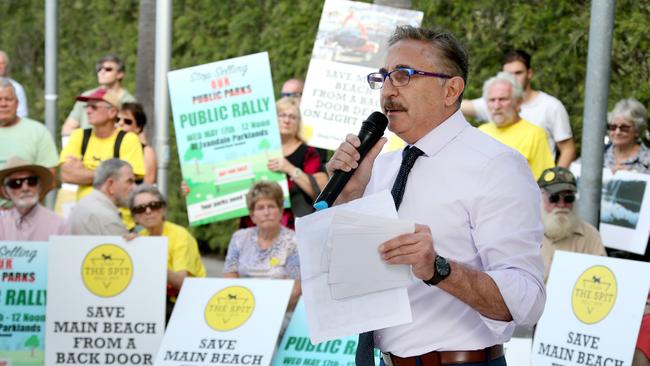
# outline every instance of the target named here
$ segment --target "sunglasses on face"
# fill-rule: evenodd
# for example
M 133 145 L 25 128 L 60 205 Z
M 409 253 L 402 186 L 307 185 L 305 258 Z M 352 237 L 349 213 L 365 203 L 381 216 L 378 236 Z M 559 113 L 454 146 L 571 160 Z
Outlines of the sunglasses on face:
M 549 196 L 549 202 L 552 203 L 557 203 L 562 199 L 564 203 L 573 203 L 575 200 L 575 195 L 571 194 L 569 194 L 562 196 L 559 194 L 553 194 Z
M 101 72 L 103 70 L 107 72 L 111 72 L 115 69 L 112 67 L 101 66 L 97 68 L 97 73 Z
M 146 204 L 136 206 L 131 209 L 132 213 L 135 214 L 141 214 L 147 211 L 147 209 L 151 209 L 149 210 L 154 211 L 161 209 L 165 205 L 163 202 L 159 201 L 153 201 Z
M 125 118 L 119 117 L 118 120 L 123 122 L 125 124 L 131 126 L 134 122 L 134 120 L 127 118 Z
M 613 132 L 617 130 L 617 129 L 621 131 L 619 132 L 626 133 L 627 133 L 631 131 L 633 127 L 634 126 L 629 125 L 617 124 L 608 124 L 607 129 L 609 130 L 607 131 Z
M 24 182 L 28 182 L 27 183 L 29 187 L 34 187 L 38 184 L 39 180 L 37 176 L 31 176 L 23 178 L 9 179 L 5 182 L 5 186 L 9 188 L 14 190 L 19 189 L 22 187 Z

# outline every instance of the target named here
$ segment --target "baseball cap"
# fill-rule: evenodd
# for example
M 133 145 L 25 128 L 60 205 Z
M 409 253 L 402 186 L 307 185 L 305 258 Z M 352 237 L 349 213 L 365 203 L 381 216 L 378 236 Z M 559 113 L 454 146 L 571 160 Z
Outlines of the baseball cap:
M 543 171 L 537 183 L 538 183 L 539 187 L 551 194 L 554 194 L 563 191 L 569 191 L 576 192 L 577 190 L 576 179 L 569 169 L 561 167 L 553 167 Z
M 95 91 L 88 95 L 81 95 L 76 98 L 77 101 L 81 101 L 85 102 L 93 100 L 98 101 L 104 101 L 110 104 L 115 108 L 119 108 L 121 103 L 117 95 L 112 91 L 107 90 L 102 88 L 95 89 Z

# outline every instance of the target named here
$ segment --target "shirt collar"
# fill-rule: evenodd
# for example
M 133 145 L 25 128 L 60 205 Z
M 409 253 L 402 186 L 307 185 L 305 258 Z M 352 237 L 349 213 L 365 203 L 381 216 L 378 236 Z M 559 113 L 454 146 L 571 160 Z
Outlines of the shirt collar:
M 460 109 L 451 116 L 429 132 L 415 143 L 414 145 L 424 152 L 426 156 L 431 157 L 435 155 L 460 134 L 465 128 L 470 127 L 470 124 L 465 119 Z

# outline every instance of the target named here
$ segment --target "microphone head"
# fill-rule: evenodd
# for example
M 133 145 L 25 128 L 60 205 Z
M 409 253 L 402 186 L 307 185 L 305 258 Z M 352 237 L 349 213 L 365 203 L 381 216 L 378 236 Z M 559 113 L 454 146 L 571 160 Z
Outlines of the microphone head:
M 375 111 L 363 122 L 360 133 L 365 130 L 365 131 L 373 133 L 379 133 L 379 136 L 383 135 L 384 132 L 388 124 L 388 120 L 386 116 L 381 112 Z

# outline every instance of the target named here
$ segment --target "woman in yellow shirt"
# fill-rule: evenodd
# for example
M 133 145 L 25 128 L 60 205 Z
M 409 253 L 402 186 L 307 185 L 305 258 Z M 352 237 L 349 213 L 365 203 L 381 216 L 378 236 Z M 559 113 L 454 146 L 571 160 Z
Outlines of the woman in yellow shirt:
M 196 240 L 185 228 L 165 220 L 166 208 L 166 201 L 156 186 L 143 184 L 136 187 L 132 193 L 129 202 L 129 207 L 136 222 L 144 228 L 139 235 L 148 236 L 164 236 L 168 238 L 167 300 L 167 317 L 169 318 L 172 309 L 185 277 L 206 277 L 206 271 L 201 259 Z

